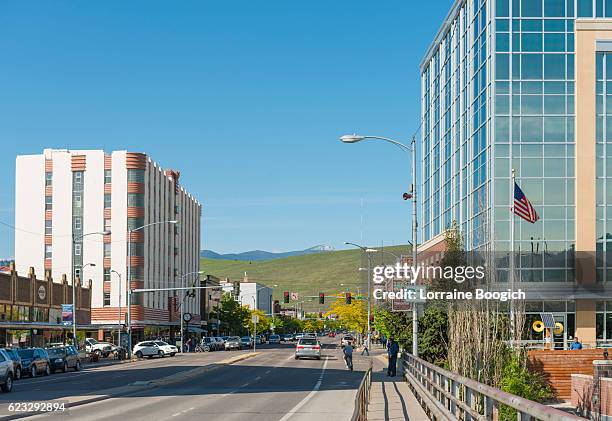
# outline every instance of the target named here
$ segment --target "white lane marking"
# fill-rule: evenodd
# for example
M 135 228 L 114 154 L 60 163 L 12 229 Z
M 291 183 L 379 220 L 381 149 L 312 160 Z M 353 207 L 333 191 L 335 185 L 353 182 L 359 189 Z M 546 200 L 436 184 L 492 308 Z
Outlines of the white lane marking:
M 321 386 L 326 368 L 328 360 L 326 359 L 322 368 L 321 373 L 312 391 L 278 421 L 286 421 L 292 416 L 314 396 L 319 390 Z
M 241 384 L 240 388 L 244 388 L 250 385 L 250 383 L 246 383 L 242 385 Z
M 261 376 L 258 376 L 253 380 L 257 381 L 261 380 Z
M 264 374 L 266 375 L 270 373 L 271 371 L 272 370 L 267 370 Z
M 185 414 L 190 411 L 194 409 L 193 407 L 186 409 L 182 411 L 180 411 L 174 414 L 172 414 L 172 417 L 175 417 L 180 415 Z

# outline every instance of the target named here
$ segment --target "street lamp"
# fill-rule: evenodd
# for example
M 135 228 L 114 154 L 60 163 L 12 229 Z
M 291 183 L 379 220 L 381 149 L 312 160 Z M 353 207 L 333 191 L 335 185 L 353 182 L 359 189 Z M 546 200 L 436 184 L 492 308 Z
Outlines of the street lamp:
M 417 262 L 417 233 L 418 229 L 417 212 L 417 192 L 416 187 L 417 177 L 416 162 L 417 164 L 416 145 L 416 139 L 413 135 L 410 146 L 389 138 L 378 136 L 366 136 L 354 134 L 352 135 L 345 135 L 339 138 L 344 143 L 350 144 L 370 139 L 385 141 L 394 145 L 406 152 L 411 153 L 412 161 L 412 183 L 410 187 L 410 192 L 405 194 L 405 199 L 412 199 L 412 265 L 416 268 Z M 418 348 L 417 344 L 418 334 L 418 320 L 415 303 L 413 305 L 413 355 L 418 357 Z
M 72 234 L 72 251 L 71 255 L 72 277 L 72 322 L 73 344 L 78 348 L 76 329 L 77 322 L 76 319 L 76 268 L 74 256 L 75 256 L 75 246 L 77 241 L 80 240 L 82 241 L 84 237 L 91 235 L 110 235 L 112 231 L 108 230 L 98 232 L 94 232 L 78 235 Z M 96 266 L 92 263 L 88 263 L 86 266 L 82 266 L 81 271 L 88 265 L 91 266 Z M 82 247 L 81 249 L 81 256 L 82 254 Z M 81 276 L 83 273 L 81 272 Z
M 180 305 L 181 312 L 180 313 L 180 321 L 181 343 L 181 348 L 180 352 L 182 353 L 185 342 L 184 335 L 184 304 L 186 297 L 185 290 L 183 288 L 182 292 L 183 297 L 182 297 Z M 181 287 L 185 288 L 184 281 L 186 277 L 191 275 L 198 274 L 196 275 L 204 274 L 204 271 L 194 271 L 181 276 Z M 199 275 L 198 278 L 199 280 Z
M 115 270 L 111 269 L 110 273 L 114 273 L 119 276 L 118 295 L 119 293 L 118 300 L 118 337 L 117 346 L 121 348 L 121 287 L 122 289 L 121 280 L 121 274 Z
M 131 357 L 131 289 L 131 281 L 132 279 L 131 274 L 131 270 L 132 264 L 131 259 L 132 255 L 131 250 L 131 241 L 132 233 L 146 228 L 154 225 L 163 224 L 176 224 L 179 222 L 176 220 L 169 220 L 163 221 L 155 222 L 143 225 L 139 227 L 132 229 L 128 229 L 128 253 L 127 276 L 126 286 L 127 288 L 127 328 L 128 338 L 127 342 L 128 348 L 127 352 L 129 357 Z
M 368 349 L 370 349 L 371 322 L 371 253 L 377 252 L 378 250 L 370 248 L 365 247 L 354 243 L 349 242 L 345 242 L 346 245 L 351 245 L 356 247 L 362 250 L 366 254 L 368 261 L 368 269 L 367 267 L 368 275 L 368 287 L 367 310 L 367 331 L 366 344 Z

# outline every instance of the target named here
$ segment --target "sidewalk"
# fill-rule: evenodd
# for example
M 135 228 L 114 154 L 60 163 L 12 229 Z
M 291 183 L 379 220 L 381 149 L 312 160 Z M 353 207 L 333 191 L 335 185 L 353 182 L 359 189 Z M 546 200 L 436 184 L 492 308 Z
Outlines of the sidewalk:
M 395 420 L 424 421 L 429 421 L 429 419 L 410 390 L 407 383 L 404 379 L 403 372 L 399 363 L 397 369 L 397 376 L 389 378 L 386 374 L 387 365 L 386 354 L 386 350 L 381 348 L 380 345 L 374 345 L 371 352 L 373 366 L 372 371 L 372 381 L 370 397 L 367 414 L 367 421 L 382 420 L 388 421 Z

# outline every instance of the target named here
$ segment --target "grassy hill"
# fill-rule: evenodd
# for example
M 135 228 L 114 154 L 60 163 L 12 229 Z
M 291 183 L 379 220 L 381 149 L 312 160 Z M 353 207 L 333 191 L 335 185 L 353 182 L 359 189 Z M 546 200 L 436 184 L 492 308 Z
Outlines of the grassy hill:
M 284 291 L 298 292 L 300 297 L 311 296 L 318 297 L 318 292 L 324 292 L 326 296 L 325 306 L 320 306 L 317 298 L 311 298 L 303 307 L 308 311 L 323 311 L 332 300 L 328 296 L 350 289 L 354 295 L 359 287 L 363 293 L 367 285 L 366 272 L 359 272 L 358 267 L 367 267 L 367 261 L 359 249 L 327 252 L 263 261 L 232 261 L 201 258 L 201 269 L 206 273 L 222 278 L 228 277 L 232 280 L 240 280 L 247 273 L 249 281 L 259 282 L 273 288 L 273 298 L 282 301 Z M 410 253 L 410 246 L 384 247 L 385 253 L 378 252 L 373 255 L 373 264 L 380 264 L 383 257 L 386 264 L 396 261 L 387 251 L 397 255 Z

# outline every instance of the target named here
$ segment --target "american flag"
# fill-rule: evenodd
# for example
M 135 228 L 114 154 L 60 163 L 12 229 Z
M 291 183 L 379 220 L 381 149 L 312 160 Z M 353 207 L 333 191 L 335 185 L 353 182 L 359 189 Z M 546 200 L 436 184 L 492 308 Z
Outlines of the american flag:
M 513 213 L 517 215 L 530 223 L 534 223 L 540 219 L 536 211 L 516 182 L 514 184 L 514 205 L 512 209 Z

